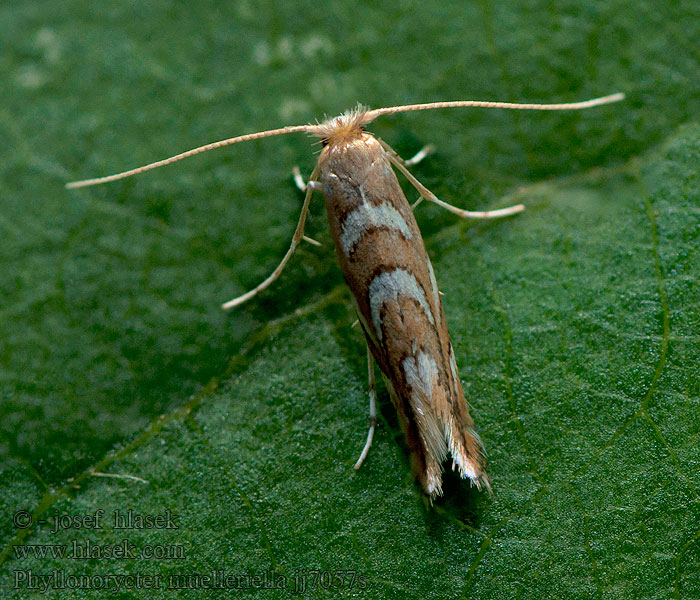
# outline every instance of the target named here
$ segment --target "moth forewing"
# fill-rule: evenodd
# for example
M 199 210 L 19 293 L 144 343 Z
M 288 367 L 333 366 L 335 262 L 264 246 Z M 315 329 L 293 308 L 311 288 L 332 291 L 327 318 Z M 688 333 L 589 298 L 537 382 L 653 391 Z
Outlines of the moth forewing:
M 414 471 L 425 492 L 432 497 L 441 494 L 442 465 L 449 453 L 462 476 L 468 478 L 479 487 L 489 485 L 481 445 L 475 433 L 458 376 L 446 322 L 433 269 L 411 208 L 394 174 L 389 156 L 378 141 L 360 127 L 329 132 L 317 165 L 332 233 L 342 270 L 355 301 L 367 344 L 384 377 L 412 454 Z
M 236 307 L 268 287 L 278 277 L 302 239 L 312 193 L 320 187 L 324 193 L 331 230 L 343 273 L 352 293 L 369 352 L 380 367 L 411 451 L 413 469 L 425 492 L 432 498 L 442 493 L 442 464 L 450 454 L 455 468 L 478 487 L 490 488 L 480 439 L 475 432 L 462 389 L 435 275 L 413 214 L 391 166 L 401 171 L 418 191 L 421 199 L 429 200 L 464 218 L 496 218 L 523 211 L 522 205 L 486 212 L 469 212 L 439 200 L 406 169 L 426 153 L 404 162 L 389 146 L 365 131 L 364 126 L 379 116 L 401 112 L 447 108 L 472 107 L 529 110 L 563 110 L 589 108 L 622 100 L 625 96 L 619 93 L 580 102 L 561 104 L 537 104 L 479 101 L 436 102 L 367 110 L 361 107 L 319 124 L 299 125 L 242 135 L 201 146 L 166 159 L 109 176 L 68 183 L 66 187 L 81 187 L 109 182 L 147 171 L 209 150 L 241 142 L 302 131 L 321 138 L 324 147 L 307 187 L 297 173 L 294 180 L 306 193 L 299 221 L 288 252 L 273 273 L 254 289 L 222 305 L 225 309 Z M 374 379 L 370 358 L 370 431 L 356 468 L 361 465 L 371 444 L 374 430 Z

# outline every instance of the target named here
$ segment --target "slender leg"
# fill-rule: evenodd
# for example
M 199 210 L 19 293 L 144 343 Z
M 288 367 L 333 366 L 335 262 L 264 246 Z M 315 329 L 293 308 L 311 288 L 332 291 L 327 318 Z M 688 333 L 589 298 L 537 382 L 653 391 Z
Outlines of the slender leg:
M 376 421 L 376 397 L 374 373 L 374 359 L 368 347 L 367 349 L 368 363 L 369 395 L 369 420 L 370 424 L 366 442 L 359 458 L 354 466 L 355 470 L 359 469 L 363 463 L 367 455 L 372 444 Z
M 311 186 L 314 190 L 319 189 L 315 184 L 318 182 L 313 181 L 309 181 L 308 185 L 304 181 L 297 165 L 293 169 L 293 175 L 294 181 L 296 185 L 302 192 L 306 192 L 308 187 Z M 305 235 L 303 235 L 301 239 L 315 246 L 322 246 L 322 244 L 316 240 Z
M 411 166 L 419 163 L 430 154 L 434 152 L 435 148 L 432 144 L 425 146 L 414 156 L 410 159 L 403 161 L 405 166 Z
M 482 219 L 497 218 L 508 216 L 522 212 L 526 207 L 521 204 L 502 209 L 490 211 L 467 211 L 456 207 L 440 200 L 429 190 L 416 179 L 404 165 L 404 163 L 392 148 L 382 140 L 378 140 L 388 155 L 390 160 L 396 167 L 400 171 L 404 174 L 409 181 L 418 191 L 421 197 L 414 205 L 414 207 L 420 202 L 421 198 L 428 200 L 463 218 L 478 218 Z
M 415 155 L 411 159 L 403 160 L 392 148 L 390 153 L 405 166 L 411 166 L 419 163 L 429 155 L 435 151 L 434 145 L 430 144 L 425 146 Z M 421 196 L 410 206 L 414 209 L 425 199 Z M 388 152 L 389 146 L 381 140 L 379 140 L 384 148 Z
M 296 185 L 302 192 L 306 192 L 307 188 L 306 184 L 303 179 L 300 170 L 298 166 L 293 167 L 293 178 Z
M 318 247 L 322 246 L 321 242 L 319 242 L 316 240 L 305 235 L 304 236 L 303 234 L 302 239 L 303 240 L 310 244 Z
M 310 179 L 306 184 L 297 165 L 293 169 L 293 177 L 295 184 L 302 192 L 306 192 L 309 186 L 315 190 L 321 190 L 320 182 L 313 179 L 316 175 L 316 171 L 313 172 Z
M 278 278 L 303 237 L 303 232 L 311 198 L 314 190 L 313 186 L 307 186 L 305 198 L 298 224 L 296 229 L 289 249 L 280 263 L 270 276 L 257 286 L 246 293 L 223 304 L 222 309 L 228 310 L 241 304 L 253 297 L 259 292 L 265 289 Z M 313 180 L 317 173 L 315 169 L 312 175 Z

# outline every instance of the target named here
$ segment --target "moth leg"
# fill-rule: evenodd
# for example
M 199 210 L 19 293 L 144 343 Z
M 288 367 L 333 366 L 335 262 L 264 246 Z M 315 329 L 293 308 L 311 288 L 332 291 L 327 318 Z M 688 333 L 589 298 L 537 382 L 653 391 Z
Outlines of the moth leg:
M 303 238 L 303 232 L 311 198 L 314 190 L 313 186 L 307 186 L 305 199 L 302 208 L 298 223 L 290 247 L 281 262 L 269 277 L 250 291 L 223 304 L 222 309 L 227 310 L 233 308 L 247 301 L 261 291 L 265 289 L 278 278 L 300 242 Z M 314 169 L 311 178 L 315 178 L 317 174 L 317 169 Z
M 306 192 L 309 187 L 315 190 L 320 190 L 321 186 L 320 182 L 313 179 L 315 176 L 316 172 L 313 173 L 309 181 L 306 184 L 297 165 L 293 169 L 293 177 L 295 184 L 302 192 Z
M 411 166 L 417 164 L 435 151 L 435 145 L 429 144 L 424 147 L 410 159 L 404 159 L 399 156 L 392 148 L 391 151 L 396 158 L 405 166 Z M 382 145 L 386 151 L 390 146 L 380 140 L 379 140 Z
M 316 240 L 305 235 L 304 236 L 303 234 L 302 239 L 303 240 L 310 244 L 318 247 L 322 246 L 322 243 Z
M 425 146 L 415 155 L 411 158 L 402 162 L 406 166 L 411 166 L 419 163 L 430 154 L 435 151 L 435 146 L 431 144 Z
M 416 179 L 404 165 L 404 163 L 390 146 L 381 140 L 378 140 L 386 152 L 390 160 L 418 191 L 421 197 L 413 206 L 415 207 L 422 199 L 428 200 L 463 218 L 478 218 L 482 219 L 497 218 L 508 216 L 522 212 L 526 207 L 522 204 L 515 205 L 507 208 L 489 211 L 469 211 L 458 208 L 439 199 Z
M 367 349 L 368 363 L 369 397 L 369 420 L 370 424 L 366 442 L 359 458 L 354 466 L 355 471 L 359 469 L 367 456 L 373 440 L 376 422 L 376 397 L 374 373 L 374 360 L 368 345 Z
M 402 159 L 397 153 L 381 140 L 379 141 L 386 150 L 390 149 L 390 155 L 392 152 L 397 160 L 401 161 L 404 166 L 411 166 L 417 164 L 435 151 L 435 146 L 431 144 L 425 146 L 415 155 L 411 158 L 406 160 Z M 412 209 L 414 209 L 422 202 L 423 198 L 421 195 L 416 202 L 411 205 Z
M 295 184 L 302 192 L 306 192 L 309 185 L 314 189 L 320 189 L 314 185 L 318 183 L 314 181 L 309 181 L 307 185 L 304 181 L 298 166 L 293 167 L 293 177 Z M 323 245 L 316 240 L 305 235 L 301 237 L 305 241 L 313 245 L 319 247 Z
M 411 203 L 411 209 L 414 210 L 424 199 L 425 198 L 421 195 L 412 205 Z

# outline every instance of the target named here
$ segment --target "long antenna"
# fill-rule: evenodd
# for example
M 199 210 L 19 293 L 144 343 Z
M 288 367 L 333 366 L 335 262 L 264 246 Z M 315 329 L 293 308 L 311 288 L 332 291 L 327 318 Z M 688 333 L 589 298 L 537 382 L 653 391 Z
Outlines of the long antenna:
M 617 93 L 610 95 L 580 102 L 556 104 L 540 104 L 485 101 L 451 101 L 406 105 L 381 108 L 365 112 L 362 121 L 367 123 L 382 115 L 413 111 L 446 108 L 461 108 L 465 107 L 510 109 L 521 110 L 544 110 L 548 111 L 582 109 L 621 101 L 625 97 L 623 93 Z M 313 133 L 326 126 L 327 123 L 290 126 L 238 136 L 207 144 L 143 166 L 112 175 L 67 183 L 65 188 L 78 188 L 106 183 L 118 180 L 176 162 L 207 151 L 242 142 L 280 135 L 299 132 L 306 132 Z
M 405 105 L 375 109 L 367 112 L 366 115 L 370 120 L 382 115 L 411 111 L 447 108 L 469 107 L 482 108 L 496 108 L 520 110 L 542 110 L 547 111 L 581 109 L 622 101 L 626 95 L 622 93 L 616 93 L 607 96 L 574 103 L 548 104 L 519 103 L 484 101 L 451 101 Z
M 189 157 L 215 149 L 241 142 L 290 133 L 311 131 L 315 126 L 309 125 L 298 125 L 248 134 L 210 143 L 158 161 L 136 168 L 119 173 L 107 176 L 71 182 L 66 184 L 65 188 L 75 188 L 91 186 L 114 181 L 128 177 L 182 160 Z

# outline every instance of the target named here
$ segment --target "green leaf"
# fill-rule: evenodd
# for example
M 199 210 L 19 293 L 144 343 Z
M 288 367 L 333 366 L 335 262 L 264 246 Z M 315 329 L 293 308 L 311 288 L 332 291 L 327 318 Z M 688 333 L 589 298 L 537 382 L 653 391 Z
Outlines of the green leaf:
M 695 3 L 528 4 L 384 3 L 380 6 L 246 3 L 230 4 L 86 3 L 75 0 L 52 5 L 18 2 L 0 8 L 0 34 L 5 42 L 0 128 L 3 132 L 0 302 L 0 589 L 3 597 L 103 597 L 119 573 L 133 576 L 114 597 L 205 597 L 196 574 L 212 575 L 232 587 L 257 586 L 259 597 L 458 598 L 693 598 L 700 594 L 699 270 L 700 215 L 697 51 L 692 26 L 700 15 Z M 365 440 L 367 403 L 365 352 L 318 200 L 307 232 L 325 246 L 303 246 L 275 286 L 233 314 L 221 313 L 219 304 L 255 285 L 273 269 L 289 243 L 301 201 L 288 175 L 295 163 L 308 175 L 314 160 L 304 137 L 278 138 L 235 147 L 113 185 L 77 191 L 63 190 L 65 181 L 126 169 L 213 139 L 312 120 L 364 102 L 374 106 L 458 98 L 570 102 L 616 91 L 628 93 L 627 102 L 579 113 L 546 114 L 455 110 L 386 117 L 371 128 L 406 157 L 431 142 L 439 152 L 413 169 L 420 180 L 447 202 L 470 208 L 526 203 L 526 213 L 500 222 L 465 223 L 434 207 L 420 206 L 418 215 L 441 289 L 466 396 L 489 455 L 493 499 L 446 473 L 445 496 L 430 507 L 414 484 L 393 408 L 381 388 L 379 428 L 368 460 L 358 473 L 352 468 Z M 100 550 L 120 544 L 154 556 L 82 560 L 51 556 L 63 546 L 85 548 L 88 541 Z M 114 510 L 137 515 L 167 515 L 175 529 L 114 529 Z M 102 515 L 101 526 L 51 532 L 54 515 Z M 167 590 L 168 576 L 189 576 L 190 590 Z M 161 577 L 154 591 L 137 575 Z

